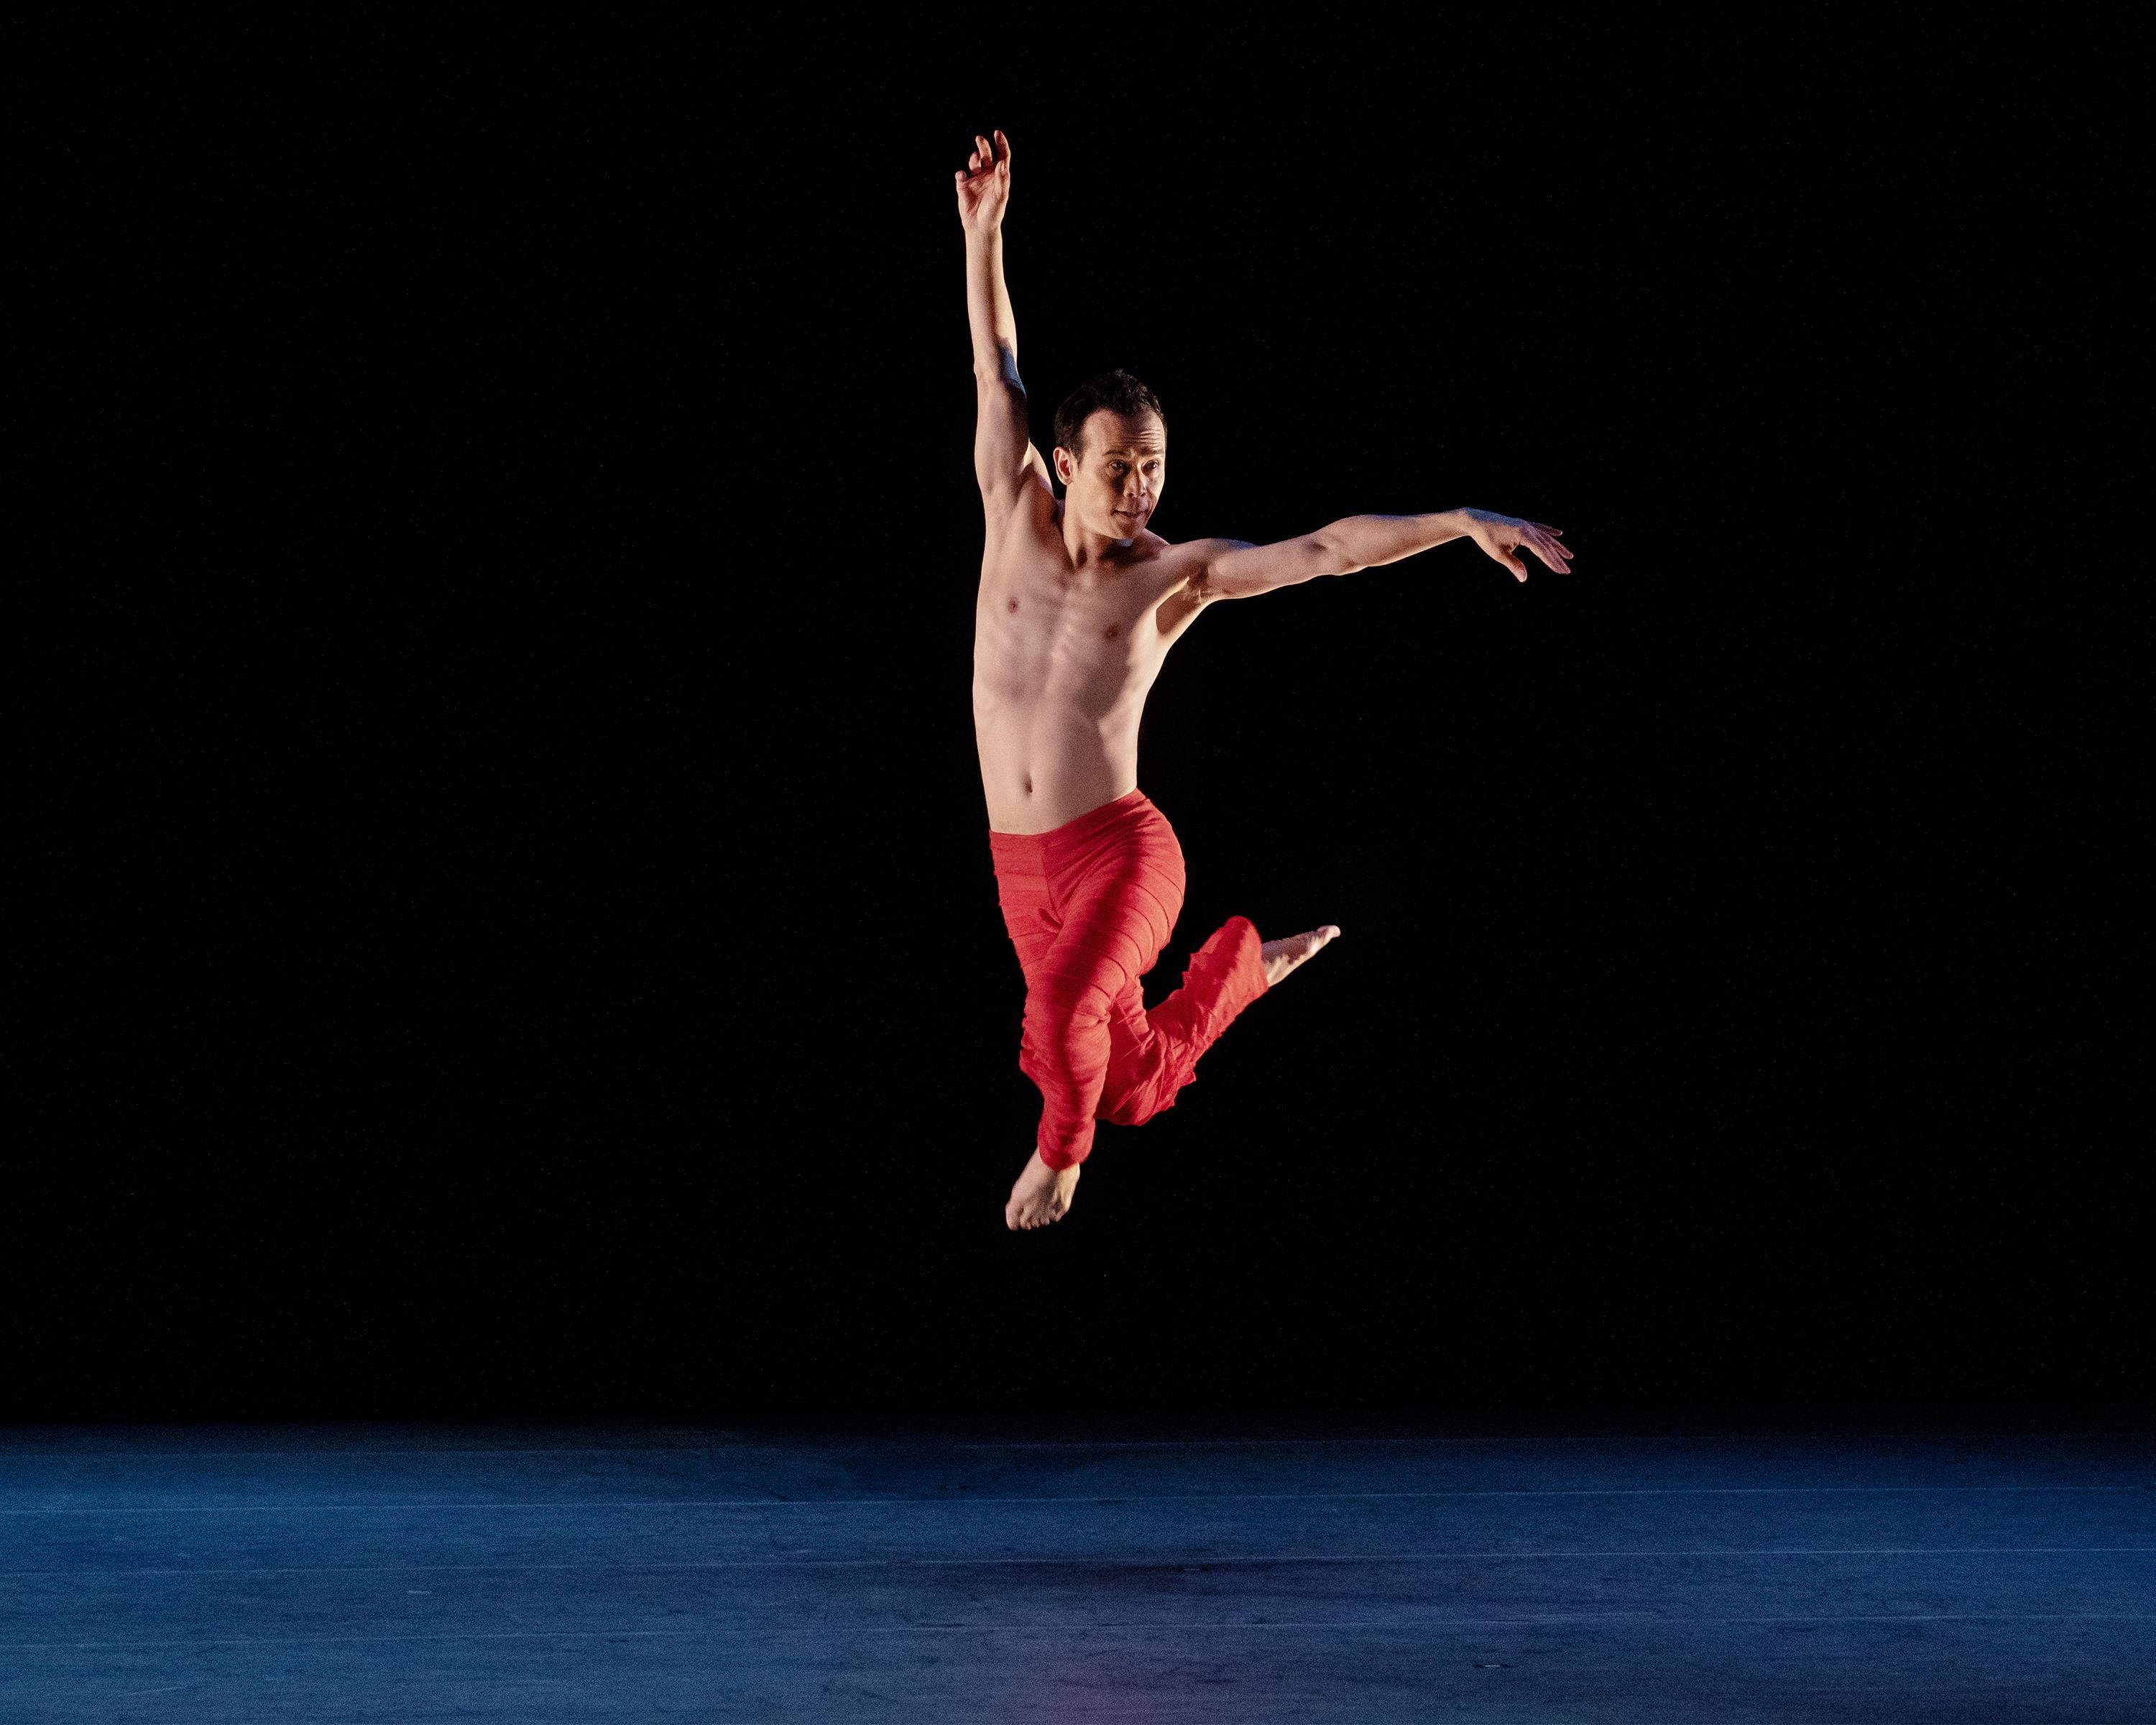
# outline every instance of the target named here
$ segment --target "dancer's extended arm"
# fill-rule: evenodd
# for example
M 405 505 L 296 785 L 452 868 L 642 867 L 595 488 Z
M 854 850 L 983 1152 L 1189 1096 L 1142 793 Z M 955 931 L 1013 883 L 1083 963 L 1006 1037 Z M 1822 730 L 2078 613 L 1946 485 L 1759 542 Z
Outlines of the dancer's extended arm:
M 1002 223 L 1010 193 L 1010 152 L 1007 138 L 999 130 L 994 136 L 1001 153 L 978 134 L 968 171 L 958 170 L 955 186 L 965 242 L 968 312 L 977 387 L 976 470 L 984 503 L 993 506 L 1012 497 L 1030 469 L 1037 471 L 1040 484 L 1049 485 L 1048 468 L 1029 437 L 1026 393 L 1017 368 L 1015 321 L 1004 275 Z
M 1395 561 L 1465 536 L 1524 582 L 1527 571 L 1514 552 L 1530 549 L 1553 570 L 1562 570 L 1571 553 L 1557 541 L 1562 529 L 1477 509 L 1465 508 L 1416 516 L 1362 515 L 1343 518 L 1310 535 L 1263 546 L 1226 538 L 1188 542 L 1185 548 L 1200 564 L 1193 589 L 1205 600 L 1248 597 L 1322 576 L 1342 574 Z

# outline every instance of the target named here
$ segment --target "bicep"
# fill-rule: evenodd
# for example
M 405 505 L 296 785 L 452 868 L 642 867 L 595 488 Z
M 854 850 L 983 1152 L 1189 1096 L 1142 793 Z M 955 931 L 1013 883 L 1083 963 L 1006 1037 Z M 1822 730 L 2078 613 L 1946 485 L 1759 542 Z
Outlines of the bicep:
M 1029 437 L 1026 393 L 1008 353 L 1003 375 L 978 377 L 977 429 L 975 451 L 977 480 L 984 499 L 1013 496 L 1019 485 L 1038 475 L 1040 483 L 1047 483 L 1045 463 Z
M 1350 566 L 1325 535 L 1316 532 L 1266 545 L 1224 538 L 1190 542 L 1195 567 L 1193 580 L 1198 590 L 1207 601 L 1252 596 L 1327 575 L 1346 572 Z

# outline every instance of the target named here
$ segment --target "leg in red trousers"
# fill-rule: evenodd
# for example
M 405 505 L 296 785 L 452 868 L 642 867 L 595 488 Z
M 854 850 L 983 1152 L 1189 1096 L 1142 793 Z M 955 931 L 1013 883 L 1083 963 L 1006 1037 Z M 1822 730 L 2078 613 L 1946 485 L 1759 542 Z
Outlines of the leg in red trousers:
M 1267 988 L 1258 933 L 1247 917 L 1233 916 L 1194 954 L 1182 986 L 1152 1009 L 1144 1007 L 1141 982 L 1166 944 L 1182 906 L 1185 885 L 1183 854 L 1165 815 L 1137 789 L 1040 835 L 989 833 L 1003 916 L 1028 983 L 1019 1064 L 1044 1096 L 1037 1148 L 1050 1169 L 1080 1164 L 1091 1153 L 1096 1118 L 1135 1126 L 1173 1104 L 1179 1089 L 1194 1081 L 1196 1062 L 1241 1010 Z

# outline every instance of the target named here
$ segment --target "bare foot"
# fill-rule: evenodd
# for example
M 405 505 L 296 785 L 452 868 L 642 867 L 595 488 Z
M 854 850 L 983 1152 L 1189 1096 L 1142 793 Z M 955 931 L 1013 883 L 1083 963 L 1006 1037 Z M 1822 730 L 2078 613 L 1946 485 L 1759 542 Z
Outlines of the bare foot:
M 1060 1170 L 1050 1169 L 1044 1163 L 1037 1147 L 1014 1185 L 1005 1210 L 1007 1227 L 1013 1230 L 1032 1229 L 1059 1219 L 1069 1210 L 1082 1167 L 1081 1163 Z
M 1342 932 L 1337 925 L 1324 925 L 1317 929 L 1297 935 L 1260 943 L 1267 986 L 1276 983 Z

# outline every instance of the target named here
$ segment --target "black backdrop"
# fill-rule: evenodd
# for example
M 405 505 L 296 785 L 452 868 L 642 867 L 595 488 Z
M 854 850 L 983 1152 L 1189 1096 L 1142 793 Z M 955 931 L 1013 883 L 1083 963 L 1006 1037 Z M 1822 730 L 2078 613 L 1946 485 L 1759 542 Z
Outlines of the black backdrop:
M 38 162 L 111 212 L 91 291 L 50 259 L 55 350 L 81 362 L 54 441 L 103 499 L 52 556 L 86 603 L 34 662 L 54 965 L 41 972 L 7 1243 L 6 1410 L 22 1418 L 1214 1410 L 2027 1406 L 2139 1395 L 2138 1133 L 2116 1125 L 2128 1043 L 2102 1003 L 2134 968 L 2093 673 L 2047 578 L 2066 435 L 2046 391 L 2076 374 L 2082 424 L 2106 410 L 2088 312 L 2041 308 L 2027 223 L 2092 174 L 2097 117 L 2057 102 L 2063 53 L 2002 69 L 1964 41 L 1820 45 L 1545 31 L 1162 45 L 1111 23 L 1017 44 L 959 19 L 874 39 L 524 40 L 504 53 L 358 39 L 332 52 L 264 42 L 241 100 L 94 100 Z M 1006 259 L 1037 443 L 1069 388 L 1122 364 L 1162 394 L 1174 459 L 1156 530 L 1270 541 L 1342 516 L 1482 506 L 1563 526 L 1578 567 L 1517 583 L 1468 544 L 1208 612 L 1173 655 L 1143 721 L 1140 783 L 1177 825 L 1190 891 L 1151 999 L 1228 914 L 1344 937 L 1228 1034 L 1175 1107 L 1138 1132 L 1104 1126 L 1069 1220 L 1028 1235 L 1001 1224 L 1039 1104 L 1015 1065 L 1024 986 L 998 915 L 968 698 L 979 521 L 956 167 L 997 126 L 1016 155 Z M 2074 510 L 2119 501 L 2082 469 Z

